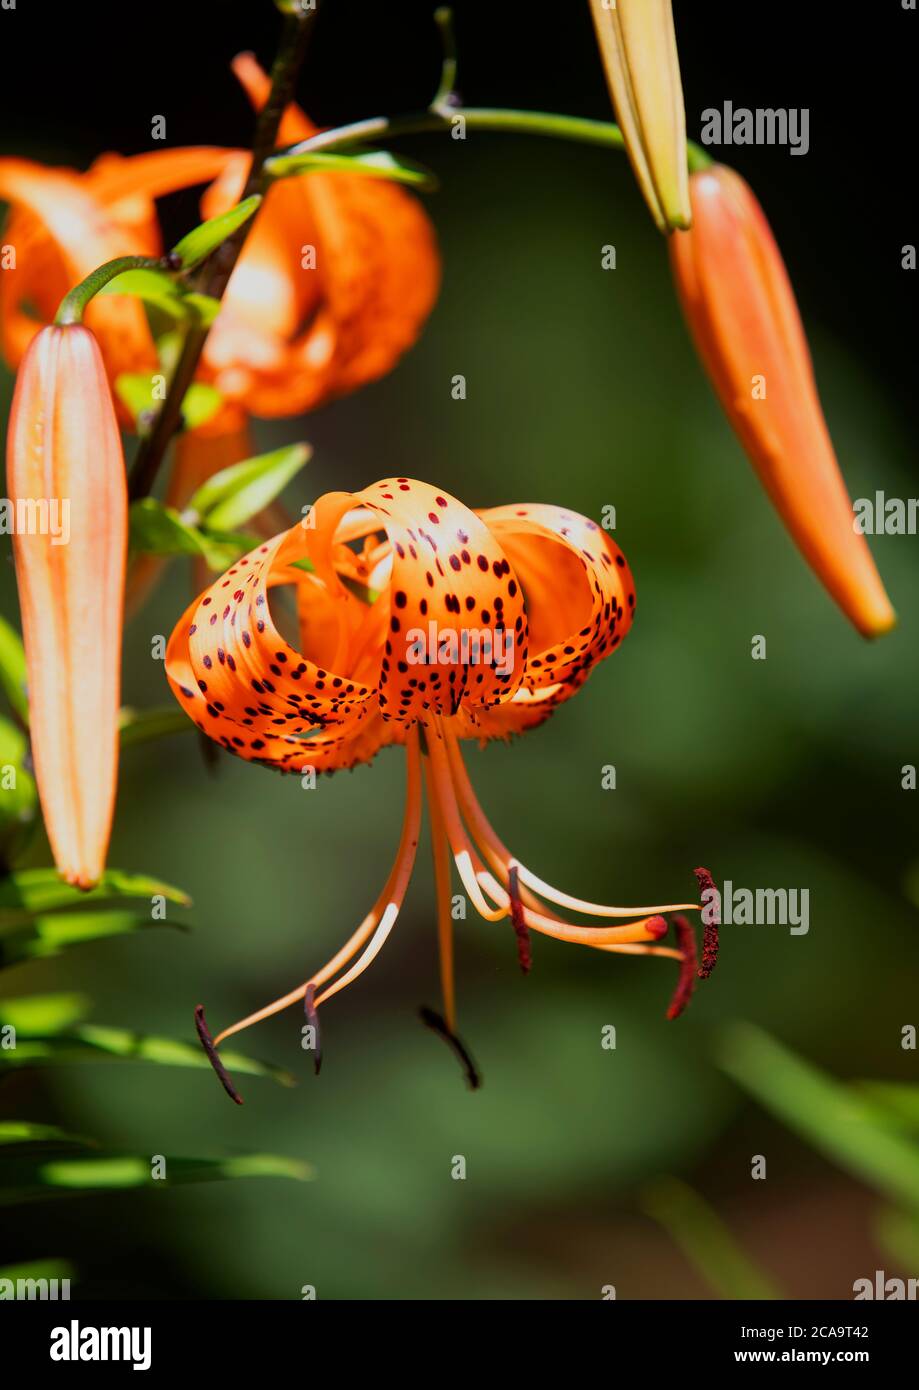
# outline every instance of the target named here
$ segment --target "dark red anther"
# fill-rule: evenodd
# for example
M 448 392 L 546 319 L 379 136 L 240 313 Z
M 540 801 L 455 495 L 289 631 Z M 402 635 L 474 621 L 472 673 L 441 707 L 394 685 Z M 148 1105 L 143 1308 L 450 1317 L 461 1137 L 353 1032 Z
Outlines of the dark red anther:
M 205 1011 L 203 1004 L 195 1008 L 195 1024 L 198 1035 L 205 1052 L 224 1089 L 233 1101 L 238 1105 L 243 1105 L 243 1099 L 236 1089 L 218 1053 L 211 1034 L 206 1024 Z
M 708 978 L 717 962 L 719 945 L 720 909 L 720 897 L 712 876 L 709 870 L 700 867 L 694 870 L 703 900 L 702 920 L 704 928 L 703 935 L 702 964 L 698 971 L 698 978 Z
M 524 916 L 523 904 L 519 894 L 518 867 L 515 863 L 509 870 L 508 891 L 510 900 L 511 918 L 516 935 L 518 955 L 521 970 L 525 975 L 530 971 L 532 963 L 532 954 L 530 934 Z
M 321 1038 L 318 1011 L 315 1005 L 315 987 L 314 983 L 309 983 L 304 994 L 304 1011 L 307 1023 L 314 1029 L 315 1041 L 314 1069 L 317 1076 L 320 1072 L 322 1063 Z
M 678 948 L 683 952 L 678 982 L 667 1011 L 667 1019 L 672 1020 L 679 1017 L 690 1001 L 694 992 L 697 975 L 698 961 L 695 934 L 689 921 L 683 914 L 673 916 L 673 922 Z
M 444 1039 L 453 1051 L 463 1067 L 468 1086 L 473 1090 L 478 1089 L 482 1083 L 481 1076 L 468 1049 L 459 1036 L 450 1029 L 442 1015 L 423 1005 L 418 1012 L 425 1025 Z

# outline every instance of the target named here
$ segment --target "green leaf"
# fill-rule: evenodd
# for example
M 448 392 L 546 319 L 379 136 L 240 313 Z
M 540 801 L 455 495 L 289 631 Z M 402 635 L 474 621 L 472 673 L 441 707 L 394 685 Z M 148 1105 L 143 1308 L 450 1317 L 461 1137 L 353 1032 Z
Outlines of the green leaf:
M 148 268 L 140 268 L 124 272 L 108 283 L 99 293 L 103 295 L 127 294 L 139 298 L 150 307 L 176 320 L 187 320 L 191 315 L 205 327 L 210 327 L 220 310 L 219 301 L 210 296 L 196 292 L 187 292 L 166 272 Z
M 183 272 L 192 269 L 205 259 L 254 215 L 261 203 L 261 195 L 256 194 L 242 201 L 222 214 L 203 223 L 184 236 L 174 247 L 171 254 L 180 259 Z
M 270 504 L 286 485 L 308 462 L 312 451 L 306 444 L 295 444 L 248 459 L 224 469 L 211 477 L 195 492 L 188 505 L 190 511 L 198 514 L 209 527 L 233 531 Z
M 73 1264 L 67 1259 L 56 1257 L 14 1265 L 0 1267 L 0 1278 L 12 1281 L 34 1279 L 73 1279 L 75 1272 Z
M 36 826 L 38 817 L 38 801 L 36 784 L 31 772 L 25 765 L 29 746 L 27 736 L 15 724 L 0 716 L 0 851 L 7 865 L 11 864 L 28 844 Z
M 114 278 L 98 293 L 102 296 L 115 295 L 129 295 L 140 299 L 147 304 L 179 320 L 188 316 L 180 289 L 168 273 L 150 268 L 139 268 L 126 271 Z
M 19 1121 L 0 1121 L 0 1147 L 20 1143 L 35 1143 L 62 1142 L 74 1145 L 92 1145 L 93 1141 L 69 1133 L 56 1126 Z
M 908 1208 L 919 1208 L 919 1148 L 878 1121 L 877 1111 L 852 1088 L 844 1086 L 799 1057 L 752 1024 L 737 1023 L 725 1030 L 718 1050 L 720 1066 L 772 1113 L 832 1161 L 883 1194 Z
M 421 164 L 386 150 L 365 150 L 354 147 L 346 153 L 330 151 L 307 152 L 296 155 L 279 155 L 268 159 L 265 168 L 272 180 L 312 173 L 345 173 L 386 180 L 413 187 L 423 191 L 435 191 L 439 184 L 433 172 Z
M 113 1059 L 211 1071 L 211 1063 L 199 1045 L 160 1036 L 143 1035 L 133 1031 L 101 1025 L 80 1024 L 67 1032 L 41 1037 L 27 1037 L 23 1044 L 18 1035 L 16 1048 L 0 1054 L 0 1061 L 13 1066 L 40 1063 L 79 1062 Z M 221 1050 L 221 1058 L 228 1070 L 245 1075 L 267 1078 L 287 1087 L 296 1085 L 295 1077 L 283 1069 L 233 1051 Z
M 163 706 L 142 710 L 137 710 L 127 707 L 122 708 L 119 715 L 120 739 L 122 748 L 138 745 L 167 735 L 191 732 L 196 726 L 178 706 Z
M 167 507 L 156 499 L 147 497 L 136 502 L 130 507 L 130 545 L 133 550 L 158 554 L 190 554 L 202 556 L 212 570 L 220 573 L 259 542 L 257 537 L 241 533 L 219 531 L 213 528 L 195 527 L 174 509 Z
M 884 1207 L 877 1215 L 874 1222 L 877 1243 L 904 1272 L 914 1275 L 919 1266 L 919 1218 L 913 1213 Z
M 83 1020 L 90 1011 L 90 1001 L 86 996 L 72 993 L 58 993 L 45 995 L 20 996 L 16 998 L 0 1000 L 0 1026 L 11 1025 L 15 1030 L 18 1042 L 23 1037 L 54 1035 Z M 0 1049 L 0 1060 L 4 1059 Z
M 866 1100 L 874 1105 L 881 1119 L 897 1128 L 909 1131 L 919 1131 L 919 1084 L 868 1081 L 854 1083 Z
M 0 969 L 28 960 L 53 956 L 72 946 L 116 936 L 126 935 L 151 928 L 172 927 L 181 930 L 189 930 L 183 924 L 171 921 L 142 918 L 129 912 L 108 911 L 104 912 L 72 912 L 34 918 L 16 926 L 0 926 Z
M 28 723 L 29 715 L 25 658 L 22 640 L 18 633 L 5 618 L 0 617 L 0 683 L 12 708 L 24 722 Z
M 0 882 L 0 930 L 8 919 L 71 908 L 78 909 L 114 899 L 163 897 L 168 901 L 187 907 L 192 901 L 182 890 L 153 877 L 114 869 L 107 869 L 97 885 L 89 891 L 78 890 L 64 883 L 55 868 L 38 868 L 19 871 Z
M 115 392 L 132 416 L 135 423 L 139 426 L 145 413 L 156 411 L 160 404 L 160 398 L 154 395 L 153 373 L 122 373 L 115 380 Z M 184 428 L 192 430 L 202 426 L 215 416 L 224 401 L 219 391 L 210 384 L 196 382 L 189 387 L 182 402 L 182 417 Z
M 313 1169 L 307 1163 L 280 1155 L 257 1153 L 221 1158 L 165 1157 L 165 1178 L 153 1178 L 151 1156 L 112 1154 L 89 1157 L 55 1158 L 41 1157 L 15 1158 L 0 1164 L 0 1205 L 18 1204 L 23 1201 L 66 1196 L 89 1192 L 125 1190 L 143 1188 L 161 1189 L 199 1182 L 255 1177 L 283 1177 L 305 1182 L 313 1177 Z
M 760 1300 L 781 1298 L 781 1292 L 747 1255 L 719 1216 L 702 1197 L 684 1182 L 667 1177 L 647 1186 L 641 1193 L 640 1201 L 645 1211 L 667 1231 L 689 1260 L 723 1299 Z

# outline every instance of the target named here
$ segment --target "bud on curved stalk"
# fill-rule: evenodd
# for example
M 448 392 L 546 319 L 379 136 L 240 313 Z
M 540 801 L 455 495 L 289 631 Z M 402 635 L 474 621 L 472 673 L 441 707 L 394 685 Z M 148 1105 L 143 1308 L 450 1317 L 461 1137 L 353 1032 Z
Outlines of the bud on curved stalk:
M 13 544 L 26 656 L 33 758 L 44 819 L 55 862 L 66 881 L 84 889 L 92 886 L 103 872 L 116 792 L 122 617 L 127 539 L 127 489 L 121 442 L 100 351 L 91 331 L 79 324 L 46 326 L 32 341 L 19 369 L 8 432 L 7 486 L 18 517 Z
M 731 169 L 716 164 L 691 176 L 693 229 L 670 238 L 670 255 L 679 295 L 695 344 L 731 424 L 804 558 L 860 633 L 874 637 L 889 630 L 897 621 L 865 540 L 855 529 L 853 508 L 834 453 L 817 392 L 810 355 L 795 297 L 780 253 L 760 205 L 744 180 Z
M 691 223 L 684 102 L 670 0 L 589 0 L 611 98 L 636 178 L 660 232 L 688 227 Z

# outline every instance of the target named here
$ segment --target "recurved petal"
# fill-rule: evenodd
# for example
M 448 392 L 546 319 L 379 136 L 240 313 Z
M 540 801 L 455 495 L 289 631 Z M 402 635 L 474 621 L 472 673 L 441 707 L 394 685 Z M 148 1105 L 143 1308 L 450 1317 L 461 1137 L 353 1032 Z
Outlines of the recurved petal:
M 508 556 L 523 587 L 530 630 L 529 654 L 523 685 L 532 692 L 557 685 L 576 690 L 596 663 L 617 648 L 631 626 L 635 604 L 634 582 L 626 558 L 608 532 L 591 519 L 550 504 L 519 504 L 482 511 L 481 517 Z
M 190 605 L 172 633 L 167 649 L 166 672 L 175 696 L 204 733 L 240 757 L 288 772 L 310 767 L 326 772 L 368 760 L 389 737 L 381 726 L 375 689 L 352 678 L 347 667 L 329 669 L 294 648 L 282 634 L 269 604 L 269 593 L 285 585 L 313 585 L 317 582 L 290 563 L 305 556 L 304 529 L 298 525 L 244 557 Z

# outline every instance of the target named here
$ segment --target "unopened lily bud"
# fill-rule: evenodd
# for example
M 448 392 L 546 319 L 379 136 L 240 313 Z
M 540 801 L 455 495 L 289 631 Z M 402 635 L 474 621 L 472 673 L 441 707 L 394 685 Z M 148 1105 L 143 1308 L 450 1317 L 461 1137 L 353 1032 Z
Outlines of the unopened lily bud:
M 127 538 L 127 489 L 121 441 L 101 355 L 93 334 L 80 324 L 46 326 L 30 343 L 18 373 L 8 433 L 7 481 L 17 520 L 13 543 L 26 658 L 33 760 L 44 819 L 55 862 L 67 882 L 86 889 L 98 881 L 104 867 L 116 794 L 122 621 Z
M 691 221 L 684 105 L 672 11 L 670 0 L 589 0 L 609 90 L 631 163 L 647 204 L 661 232 L 688 227 Z
M 681 302 L 697 348 L 729 420 L 802 555 L 861 634 L 876 637 L 893 627 L 896 618 L 863 535 L 854 526 L 853 508 L 837 462 L 817 392 L 810 355 L 795 297 L 780 253 L 760 205 L 744 180 L 731 169 L 717 165 L 691 175 L 693 227 L 670 238 L 670 255 Z

